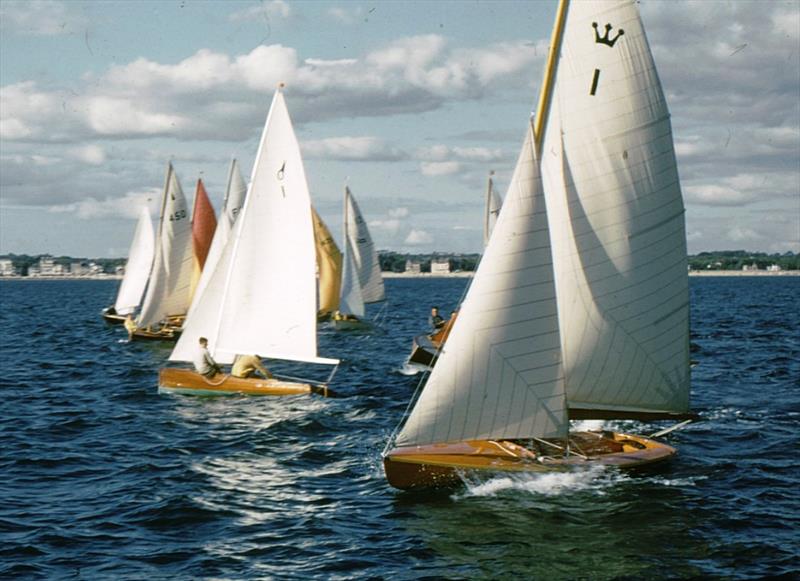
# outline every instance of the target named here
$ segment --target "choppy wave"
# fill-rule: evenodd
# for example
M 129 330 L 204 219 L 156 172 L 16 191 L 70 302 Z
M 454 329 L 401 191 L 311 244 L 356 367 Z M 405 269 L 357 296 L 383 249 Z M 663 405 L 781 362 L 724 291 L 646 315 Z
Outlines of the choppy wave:
M 0 281 L 0 352 L 6 365 L 0 381 L 5 396 L 0 401 L 0 527 L 5 541 L 0 549 L 0 577 L 44 579 L 239 578 L 543 578 L 550 579 L 729 578 L 792 577 L 800 560 L 795 524 L 800 521 L 797 418 L 800 412 L 799 278 L 692 279 L 693 401 L 703 419 L 665 437 L 680 453 L 671 463 L 655 471 L 625 474 L 611 470 L 507 476 L 468 481 L 458 491 L 399 492 L 386 485 L 380 455 L 420 381 L 398 373 L 413 336 L 425 327 L 430 303 L 450 310 L 463 294 L 464 279 L 387 279 L 388 310 L 383 333 L 363 335 L 321 331 L 320 354 L 344 359 L 333 386 L 339 398 L 200 398 L 157 394 L 157 371 L 169 354 L 169 346 L 126 343 L 121 328 L 106 327 L 98 315 L 116 291 L 113 283 L 90 281 Z M 651 433 L 661 428 L 631 421 L 577 425 Z

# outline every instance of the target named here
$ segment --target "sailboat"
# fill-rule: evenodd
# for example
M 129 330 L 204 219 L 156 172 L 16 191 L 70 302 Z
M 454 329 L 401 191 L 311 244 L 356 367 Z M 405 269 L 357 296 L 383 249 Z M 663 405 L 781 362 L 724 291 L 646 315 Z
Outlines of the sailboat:
M 638 12 L 633 0 L 582 2 L 561 0 L 534 126 L 529 128 L 496 227 L 461 308 L 460 314 L 428 381 L 399 432 L 391 439 L 383 457 L 388 483 L 400 489 L 458 484 L 461 476 L 567 470 L 598 465 L 625 468 L 664 462 L 677 450 L 655 439 L 687 422 L 681 422 L 647 437 L 609 431 L 570 431 L 570 419 L 689 420 L 689 305 L 684 214 L 668 111 Z
M 385 290 L 378 256 L 366 222 L 363 218 L 358 205 L 349 188 L 345 186 L 344 201 L 344 254 L 340 300 L 339 308 L 333 318 L 335 328 L 341 330 L 369 329 L 372 325 L 365 319 L 365 304 L 379 302 L 385 300 Z
M 198 179 L 196 189 L 192 219 L 192 236 L 194 256 L 194 265 L 192 277 L 191 291 L 192 297 L 195 293 L 200 279 L 205 266 L 210 249 L 217 226 L 217 222 L 214 210 L 203 183 L 202 179 Z
M 502 206 L 502 200 L 499 194 L 494 188 L 493 179 L 494 172 L 492 171 L 489 176 L 485 203 L 484 224 L 484 248 L 488 245 L 489 239 L 493 230 Z
M 130 248 L 123 278 L 114 305 L 103 310 L 103 319 L 112 324 L 122 324 L 128 315 L 134 313 L 139 306 L 146 286 L 153 260 L 154 250 L 154 235 L 148 207 L 143 206 L 140 213 L 138 222 Z
M 187 319 L 191 314 L 202 296 L 231 233 L 232 228 L 244 202 L 247 187 L 242 177 L 237 160 L 233 159 L 229 168 L 227 184 L 220 214 L 201 272 L 199 279 L 193 293 L 191 305 L 187 313 Z
M 250 188 L 234 227 L 204 291 L 190 316 L 170 357 L 171 361 L 191 362 L 197 354 L 199 338 L 206 337 L 211 356 L 220 364 L 232 364 L 237 355 L 253 355 L 266 358 L 325 365 L 337 365 L 339 360 L 318 357 L 317 349 L 315 250 L 310 199 L 299 147 L 282 92 L 278 88 L 270 107 L 253 169 Z M 190 369 L 167 367 L 159 372 L 159 391 L 211 395 L 239 394 L 262 395 L 280 395 L 316 392 L 327 396 L 327 386 L 336 370 L 336 366 L 324 382 L 288 378 L 238 378 L 221 373 L 209 379 Z
M 411 352 L 400 371 L 403 375 L 414 375 L 431 370 L 435 364 L 442 348 L 454 325 L 457 315 L 457 311 L 456 310 L 440 329 L 432 329 L 431 333 L 418 335 L 413 338 Z M 485 248 L 488 243 L 502 206 L 502 199 L 494 188 L 493 179 L 494 171 L 489 174 L 484 207 L 483 239 Z
M 314 228 L 315 250 L 319 276 L 318 280 L 319 302 L 317 318 L 319 322 L 327 321 L 335 311 L 339 309 L 342 273 L 342 255 L 334 239 L 326 225 L 319 215 L 316 209 L 312 207 L 312 216 Z
M 131 340 L 175 340 L 179 332 L 175 324 L 181 322 L 186 313 L 191 299 L 191 283 L 193 267 L 192 229 L 186 200 L 171 161 L 168 165 L 163 194 L 162 207 L 155 248 L 155 254 L 141 311 L 135 321 L 131 318 L 126 320 L 125 325 Z

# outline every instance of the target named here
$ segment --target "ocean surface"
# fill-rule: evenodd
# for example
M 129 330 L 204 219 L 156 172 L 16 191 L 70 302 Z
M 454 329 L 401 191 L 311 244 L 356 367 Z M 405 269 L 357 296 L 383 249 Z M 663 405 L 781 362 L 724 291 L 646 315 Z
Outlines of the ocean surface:
M 493 479 L 448 492 L 407 493 L 390 488 L 383 477 L 380 454 L 417 388 L 418 379 L 399 374 L 413 335 L 425 329 L 429 306 L 437 304 L 446 312 L 458 304 L 467 279 L 388 279 L 384 331 L 371 334 L 320 332 L 320 355 L 344 359 L 332 385 L 340 397 L 206 398 L 157 394 L 157 373 L 169 354 L 169 346 L 126 343 L 123 328 L 105 325 L 99 311 L 114 299 L 116 281 L 0 281 L 0 388 L 0 578 L 5 579 L 548 579 L 798 578 L 800 562 L 800 277 L 692 278 L 693 406 L 704 419 L 665 437 L 680 454 L 658 471 L 635 475 L 606 471 Z M 650 433 L 663 426 L 617 421 L 608 425 Z

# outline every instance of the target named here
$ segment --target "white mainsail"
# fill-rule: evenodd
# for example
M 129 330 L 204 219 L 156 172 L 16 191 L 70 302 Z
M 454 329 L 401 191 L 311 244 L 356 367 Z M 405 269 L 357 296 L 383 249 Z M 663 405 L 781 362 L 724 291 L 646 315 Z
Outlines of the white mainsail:
M 310 198 L 299 147 L 282 93 L 279 89 L 275 94 L 264 128 L 252 174 L 250 189 L 230 237 L 203 294 L 170 357 L 174 361 L 191 361 L 196 352 L 199 336 L 208 337 L 211 354 L 219 363 L 231 363 L 237 354 L 254 354 L 263 357 L 332 364 L 338 361 L 317 357 L 315 250 Z
M 120 315 L 127 315 L 133 313 L 140 305 L 153 262 L 154 250 L 154 234 L 149 209 L 143 205 L 137 224 L 125 267 L 125 271 L 114 306 L 116 313 Z
M 345 230 L 344 235 L 346 239 L 345 247 L 349 249 L 356 272 L 361 291 L 362 298 L 364 303 L 378 302 L 385 299 L 384 285 L 378 256 L 366 222 L 362 217 L 358 204 L 347 186 L 345 192 Z
M 166 176 L 161 214 L 155 249 L 155 255 L 143 304 L 135 324 L 140 327 L 156 324 L 168 316 L 185 314 L 189 306 L 191 295 L 191 280 L 193 269 L 193 258 L 191 224 L 186 200 L 179 182 L 171 163 L 169 163 Z
M 567 7 L 562 42 L 554 42 L 555 76 L 546 76 L 535 139 L 527 136 L 500 217 L 453 329 L 428 382 L 395 442 L 400 446 L 475 440 L 564 435 L 568 417 L 609 417 L 621 413 L 680 413 L 688 410 L 689 380 L 688 337 L 688 288 L 684 218 L 668 112 L 637 11 L 631 0 L 574 2 Z M 554 39 L 562 32 L 559 18 Z
M 187 318 L 191 315 L 204 291 L 229 238 L 237 216 L 241 209 L 246 195 L 247 187 L 242 177 L 237 160 L 233 159 L 230 166 L 226 190 L 223 201 L 223 205 L 204 267 L 193 296 L 192 303 L 187 314 Z
M 492 177 L 495 173 L 490 171 L 490 176 L 488 181 L 485 205 L 484 228 L 484 247 L 488 245 L 489 239 L 497 221 L 502 205 L 502 200 L 499 194 L 494 188 Z
M 534 155 L 532 135 L 529 130 L 505 199 L 505 206 L 442 352 L 421 395 L 397 439 L 398 446 L 407 446 L 478 439 L 562 436 L 567 432 L 567 416 L 547 218 L 538 167 Z
M 342 313 L 355 316 L 361 318 L 365 316 L 365 306 L 361 286 L 358 279 L 358 271 L 354 261 L 354 256 L 353 243 L 349 236 L 345 236 L 342 278 L 342 284 L 340 296 L 339 311 Z
M 668 109 L 639 16 L 632 0 L 571 2 L 568 7 L 562 47 L 557 63 L 549 114 L 544 125 L 541 166 L 551 231 L 568 402 L 571 410 L 599 411 L 684 412 L 689 409 L 689 307 L 685 221 Z

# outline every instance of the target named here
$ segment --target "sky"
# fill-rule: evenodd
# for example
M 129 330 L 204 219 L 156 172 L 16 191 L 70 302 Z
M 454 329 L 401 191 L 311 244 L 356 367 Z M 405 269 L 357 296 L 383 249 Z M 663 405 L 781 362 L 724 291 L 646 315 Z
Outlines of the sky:
M 481 252 L 484 190 L 491 170 L 498 190 L 504 195 L 538 93 L 557 1 L 464 0 L 431 2 L 399 1 L 116 1 L 0 0 L 0 253 L 126 257 L 140 206 L 148 203 L 156 220 L 167 162 L 172 161 L 189 198 L 199 177 L 219 210 L 231 157 L 239 160 L 247 180 L 273 92 L 281 81 L 301 147 L 313 202 L 337 239 L 341 239 L 342 194 L 346 182 L 356 197 L 378 248 L 403 252 Z M 728 0 L 683 1 L 641 0 L 639 7 L 669 106 L 685 203 L 689 253 L 729 249 L 771 252 L 800 251 L 800 2 Z

